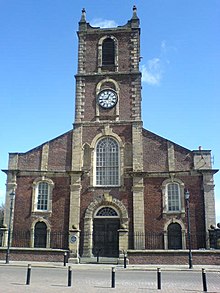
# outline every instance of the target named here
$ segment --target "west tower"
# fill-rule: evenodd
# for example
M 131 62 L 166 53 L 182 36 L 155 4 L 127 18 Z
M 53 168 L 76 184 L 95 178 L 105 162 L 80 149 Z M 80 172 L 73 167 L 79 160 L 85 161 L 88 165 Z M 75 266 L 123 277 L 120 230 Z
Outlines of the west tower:
M 143 177 L 139 175 L 143 170 L 143 154 L 141 108 L 141 73 L 139 69 L 140 55 L 140 36 L 139 19 L 134 5 L 132 18 L 125 25 L 114 28 L 104 28 L 92 27 L 86 21 L 86 14 L 83 8 L 79 24 L 78 37 L 79 41 L 78 50 L 78 70 L 76 77 L 75 115 L 72 158 L 72 183 L 71 192 L 70 227 L 76 227 L 76 232 L 87 229 L 86 218 L 82 219 L 83 209 L 82 201 L 84 196 L 89 201 L 95 200 L 104 194 L 109 198 L 110 202 L 103 201 L 100 205 L 112 207 L 111 201 L 116 200 L 126 206 L 126 214 L 129 206 L 131 211 L 130 220 L 122 218 L 122 211 L 117 212 L 120 219 L 119 230 L 119 251 L 128 249 L 128 228 L 136 233 L 144 231 L 144 196 Z M 81 243 L 84 256 L 91 256 L 92 247 Z M 144 241 L 139 240 L 135 247 L 140 249 L 144 248 Z M 88 224 L 91 235 L 93 232 L 93 218 Z M 92 243 L 91 236 L 86 242 Z M 82 196 L 83 189 L 87 190 Z M 105 153 L 108 148 L 109 154 Z

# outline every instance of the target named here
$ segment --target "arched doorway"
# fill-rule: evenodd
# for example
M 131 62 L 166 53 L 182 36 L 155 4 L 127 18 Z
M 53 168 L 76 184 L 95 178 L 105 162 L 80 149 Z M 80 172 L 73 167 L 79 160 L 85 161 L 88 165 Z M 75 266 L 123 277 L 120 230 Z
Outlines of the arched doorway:
M 96 245 L 97 241 L 94 241 L 94 227 L 96 231 L 97 230 L 98 223 L 103 222 L 101 221 L 95 220 L 99 218 L 104 219 L 109 217 L 109 222 L 106 223 L 110 223 L 110 219 L 116 223 L 116 227 L 112 230 L 115 231 L 119 224 L 120 225 L 118 229 L 117 234 L 119 245 L 118 243 L 117 251 L 119 252 L 119 256 L 124 251 L 128 249 L 128 215 L 127 210 L 123 203 L 116 198 L 113 197 L 107 192 L 102 195 L 95 198 L 88 206 L 85 213 L 84 222 L 84 232 L 81 237 L 82 251 L 79 252 L 82 257 L 94 257 L 94 251 L 96 255 L 94 244 Z M 105 207 L 113 208 L 111 209 L 118 214 L 116 216 L 112 215 L 108 216 L 106 214 L 106 210 L 101 212 L 101 209 Z M 108 230 L 108 224 L 105 224 L 105 231 Z M 94 220 L 97 222 L 97 227 L 95 223 L 94 225 Z M 109 227 L 111 229 L 113 228 Z
M 181 226 L 177 223 L 170 223 L 168 227 L 168 249 L 182 249 L 182 231 Z
M 34 233 L 34 247 L 42 248 L 46 248 L 47 246 L 47 227 L 45 223 L 43 222 L 38 222 L 35 224 Z
M 120 227 L 120 219 L 117 211 L 111 207 L 101 207 L 96 213 L 93 220 L 93 255 L 95 256 L 100 255 L 98 256 L 109 257 L 118 257 L 119 255 L 119 235 L 118 231 Z

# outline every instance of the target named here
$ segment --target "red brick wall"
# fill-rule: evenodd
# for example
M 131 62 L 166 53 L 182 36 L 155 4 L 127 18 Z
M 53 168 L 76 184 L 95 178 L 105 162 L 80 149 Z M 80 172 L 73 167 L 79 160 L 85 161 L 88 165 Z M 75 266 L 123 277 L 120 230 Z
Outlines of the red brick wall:
M 166 265 L 164 264 L 175 265 L 188 265 L 188 252 L 189 251 L 186 250 L 182 251 L 141 251 L 143 252 L 128 251 L 128 255 L 129 263 L 132 264 L 143 264 L 147 265 L 151 264 Z M 220 265 L 220 251 L 193 251 L 192 254 L 193 264 L 196 265 Z
M 48 170 L 60 171 L 69 170 L 71 169 L 71 162 L 72 156 L 71 152 L 72 138 L 72 131 L 70 131 L 57 138 L 50 141 L 49 144 L 49 151 L 48 166 Z
M 63 262 L 64 258 L 64 250 L 53 250 L 39 249 L 41 250 L 35 249 L 17 249 L 11 248 L 10 251 L 10 261 L 28 261 L 47 262 Z M 4 260 L 5 258 L 6 250 L 2 249 L 0 249 L 0 260 Z
M 163 178 L 146 178 L 145 181 L 145 227 L 146 231 L 163 232 L 165 223 L 170 219 L 174 217 L 178 219 L 178 215 L 168 215 L 164 219 L 162 214 L 163 208 L 162 184 L 164 180 L 169 178 Z M 191 195 L 190 198 L 190 216 L 191 228 L 192 234 L 198 234 L 204 231 L 205 227 L 204 226 L 204 210 L 202 186 L 202 178 L 198 176 L 185 176 L 183 177 L 176 177 L 183 181 L 185 185 L 185 187 L 189 189 Z M 183 218 L 183 221 L 186 221 L 186 218 Z
M 121 72 L 130 71 L 130 65 L 131 67 L 130 58 L 130 49 L 131 51 L 130 45 L 131 31 L 124 31 L 123 33 L 119 32 L 108 33 L 99 31 L 99 36 L 97 39 L 97 34 L 91 33 L 93 34 L 86 34 L 86 49 L 85 64 L 85 68 L 86 72 L 97 72 L 98 49 L 98 42 L 102 37 L 107 35 L 109 34 L 115 37 L 118 41 L 118 54 L 119 58 L 118 62 L 119 66 L 119 71 Z
M 102 133 L 104 127 L 99 125 L 92 125 L 89 127 L 83 127 L 82 144 L 87 143 L 91 145 L 91 144 L 93 140 L 96 135 Z M 132 143 L 132 132 L 131 125 L 125 125 L 121 124 L 123 125 L 116 125 L 118 126 L 112 125 L 111 127 L 113 131 L 113 133 L 117 134 L 119 136 L 123 143 L 128 142 Z
M 143 129 L 143 137 L 144 159 L 144 171 L 151 172 L 163 172 L 168 171 L 168 159 L 167 140 L 153 133 Z M 191 151 L 180 146 L 174 143 L 175 161 L 175 171 L 181 171 L 188 170 L 192 169 L 193 164 L 192 155 Z
M 131 36 L 133 32 L 129 29 L 118 32 L 115 31 L 111 32 L 106 32 L 100 31 L 96 34 L 88 32 L 85 36 L 86 40 L 85 60 L 85 72 L 90 73 L 98 73 L 98 42 L 101 37 L 108 35 L 112 35 L 117 38 L 118 42 L 118 62 L 119 66 L 118 71 L 120 73 L 130 73 L 131 69 L 131 53 L 132 47 L 130 43 L 132 36 Z M 109 72 L 108 77 L 113 79 L 118 82 L 120 91 L 119 96 L 120 120 L 131 120 L 133 99 L 131 90 L 132 88 L 131 82 L 138 81 L 140 82 L 140 76 L 133 75 L 127 76 L 129 75 L 118 74 L 116 75 Z M 85 77 L 85 98 L 84 121 L 94 121 L 95 117 L 96 97 L 96 85 L 107 76 L 95 75 Z M 106 119 L 115 120 L 115 109 L 108 110 L 104 110 L 100 109 L 100 120 Z
M 158 265 L 184 265 L 188 266 L 188 251 L 153 251 L 149 251 L 135 252 L 130 250 L 128 253 L 129 264 L 136 264 L 149 265 L 153 264 Z M 64 250 L 52 250 L 54 251 L 33 249 L 27 250 L 20 250 L 11 248 L 10 253 L 10 260 L 15 261 L 31 261 L 54 262 L 63 262 L 64 256 Z M 192 257 L 193 261 L 193 265 L 220 265 L 220 251 L 193 251 Z M 0 260 L 5 260 L 6 249 L 0 249 Z
M 36 148 L 25 153 L 19 154 L 18 168 L 22 170 L 39 170 L 40 167 L 42 146 L 40 146 Z
M 153 172 L 159 172 L 168 171 L 167 147 L 167 143 L 166 140 L 152 133 L 145 130 L 143 130 L 143 147 L 144 151 L 143 153 L 144 167 L 144 171 Z
M 48 166 L 48 170 L 63 171 L 70 170 L 71 162 L 71 155 L 72 135 L 72 130 L 50 141 L 49 142 L 49 151 Z M 18 163 L 18 169 L 28 171 L 40 170 L 41 162 L 42 151 L 43 145 L 42 145 L 25 153 L 20 153 Z
M 23 231 L 30 230 L 32 222 L 36 219 L 32 214 L 32 186 L 33 182 L 36 177 L 26 176 L 28 177 L 17 177 L 17 186 L 15 202 L 14 217 L 14 231 Z M 69 200 L 70 188 L 69 190 L 70 182 L 69 177 L 50 177 L 54 183 L 53 195 L 52 208 L 52 216 L 47 218 L 52 228 L 52 231 L 68 231 L 69 211 Z
M 147 231 L 162 232 L 163 230 L 162 206 L 162 194 L 161 189 L 164 178 L 146 178 L 144 182 L 145 186 L 144 197 L 145 219 L 145 230 Z

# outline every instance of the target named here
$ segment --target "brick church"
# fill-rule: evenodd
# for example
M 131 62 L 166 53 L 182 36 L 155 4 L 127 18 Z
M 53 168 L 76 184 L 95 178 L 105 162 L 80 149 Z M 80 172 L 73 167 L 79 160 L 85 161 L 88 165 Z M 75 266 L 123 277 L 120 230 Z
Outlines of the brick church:
M 212 170 L 210 150 L 190 150 L 144 129 L 141 114 L 141 73 L 139 68 L 140 58 L 140 25 L 135 5 L 132 17 L 125 25 L 112 28 L 92 27 L 86 20 L 86 14 L 83 8 L 78 30 L 78 70 L 75 76 L 76 83 L 75 106 L 75 121 L 71 130 L 58 137 L 24 153 L 9 153 L 8 170 L 3 170 L 7 175 L 6 206 L 5 220 L 6 234 L 10 215 L 10 194 L 15 191 L 11 228 L 12 237 L 10 246 L 37 249 L 60 249 L 69 251 L 70 261 L 77 263 L 80 258 L 92 258 L 96 256 L 120 258 L 125 251 L 156 250 L 183 250 L 188 248 L 187 228 L 187 217 L 185 195 L 187 189 L 190 194 L 190 218 L 192 242 L 192 249 L 209 248 L 208 230 L 215 222 L 214 182 L 213 177 L 217 170 Z M 3 237 L 3 247 L 7 242 L 7 237 Z

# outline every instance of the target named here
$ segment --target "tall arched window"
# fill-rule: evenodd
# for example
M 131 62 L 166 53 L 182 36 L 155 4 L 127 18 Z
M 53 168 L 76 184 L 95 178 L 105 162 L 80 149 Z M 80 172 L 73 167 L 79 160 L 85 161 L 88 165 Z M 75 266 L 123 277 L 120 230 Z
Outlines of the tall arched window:
M 51 213 L 52 211 L 52 193 L 54 185 L 53 181 L 51 179 L 43 177 L 36 178 L 33 183 L 32 202 L 32 212 L 35 213 L 41 213 L 39 214 L 46 213 Z
M 170 183 L 166 185 L 167 191 L 167 197 L 168 211 L 172 212 L 180 211 L 180 192 L 179 184 L 175 183 Z
M 45 211 L 48 210 L 48 203 L 49 191 L 49 187 L 47 182 L 40 182 L 38 186 L 37 203 L 37 210 L 41 210 Z
M 102 139 L 97 143 L 96 150 L 96 185 L 101 186 L 115 186 L 119 185 L 119 150 L 118 143 L 113 139 L 109 137 Z
M 102 46 L 102 65 L 114 65 L 115 63 L 115 47 L 114 40 L 110 38 L 107 38 L 103 41 Z

